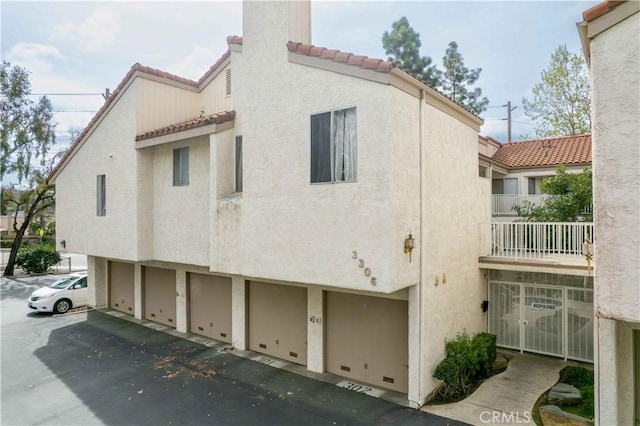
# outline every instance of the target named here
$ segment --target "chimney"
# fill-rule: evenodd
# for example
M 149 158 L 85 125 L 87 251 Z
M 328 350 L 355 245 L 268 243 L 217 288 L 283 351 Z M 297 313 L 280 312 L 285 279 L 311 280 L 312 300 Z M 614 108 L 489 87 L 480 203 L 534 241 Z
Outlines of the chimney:
M 267 1 L 243 0 L 243 56 L 248 53 L 252 56 L 255 54 L 259 56 L 265 55 L 272 58 L 280 56 L 286 57 L 287 50 L 286 45 L 288 41 L 292 41 L 311 44 L 311 9 L 310 0 L 281 0 Z

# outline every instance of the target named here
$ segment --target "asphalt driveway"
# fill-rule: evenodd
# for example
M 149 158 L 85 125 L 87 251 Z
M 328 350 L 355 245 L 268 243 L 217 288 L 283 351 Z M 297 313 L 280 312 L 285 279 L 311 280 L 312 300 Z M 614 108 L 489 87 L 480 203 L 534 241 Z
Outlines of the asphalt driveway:
M 30 277 L 2 281 L 1 290 L 2 329 L 1 346 L 1 424 L 6 425 L 240 425 L 355 425 L 360 424 L 401 425 L 452 425 L 461 423 L 391 403 L 237 356 L 223 350 L 224 346 L 208 347 L 97 311 L 62 315 L 45 315 L 30 312 L 25 302 L 31 291 L 51 281 L 52 277 Z

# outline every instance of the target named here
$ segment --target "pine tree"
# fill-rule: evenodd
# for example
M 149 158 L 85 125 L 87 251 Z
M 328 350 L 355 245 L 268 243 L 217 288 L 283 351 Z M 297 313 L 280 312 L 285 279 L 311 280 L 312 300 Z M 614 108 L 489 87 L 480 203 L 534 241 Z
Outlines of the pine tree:
M 441 78 L 442 84 L 441 89 L 443 93 L 455 101 L 463 105 L 477 114 L 479 114 L 485 111 L 489 102 L 487 98 L 482 96 L 482 91 L 479 87 L 470 88 L 478 79 L 482 70 L 481 68 L 469 69 L 464 66 L 464 60 L 458 50 L 458 46 L 456 42 L 452 41 L 446 51 L 443 61 L 444 70 Z

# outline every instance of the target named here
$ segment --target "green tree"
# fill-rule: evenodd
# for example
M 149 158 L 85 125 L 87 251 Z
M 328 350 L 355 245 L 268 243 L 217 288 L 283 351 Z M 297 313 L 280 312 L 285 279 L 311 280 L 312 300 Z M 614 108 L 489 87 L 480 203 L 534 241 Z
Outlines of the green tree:
M 582 134 L 591 132 L 590 91 L 589 78 L 584 59 L 580 56 L 570 53 L 565 45 L 560 45 L 551 56 L 550 64 L 541 74 L 541 81 L 532 88 L 533 97 L 530 101 L 526 96 L 522 100 L 524 111 L 536 124 L 535 134 L 537 138 Z
M 592 212 L 590 208 L 593 200 L 592 191 L 592 173 L 590 169 L 585 168 L 582 173 L 567 173 L 564 165 L 559 165 L 556 169 L 556 175 L 541 181 L 541 189 L 543 193 L 555 196 L 545 200 L 539 206 L 527 200 L 513 207 L 517 214 L 529 222 L 574 222 L 581 218 L 587 221 L 593 221 Z
M 432 87 L 437 87 L 440 83 L 439 77 L 440 73 L 436 66 L 432 64 L 432 58 L 420 55 L 421 42 L 419 33 L 414 30 L 410 25 L 407 17 L 402 17 L 392 24 L 391 32 L 385 31 L 382 37 L 382 43 L 389 60 L 394 62 L 404 70 L 417 77 L 423 80 Z
M 482 91 L 479 87 L 471 88 L 477 81 L 482 70 L 481 68 L 470 69 L 464 66 L 464 60 L 458 49 L 458 44 L 451 40 L 443 58 L 443 62 L 444 70 L 441 75 L 441 91 L 455 101 L 463 105 L 478 115 L 487 109 L 489 101 L 486 97 L 482 97 Z
M 26 190 L 18 192 L 6 187 L 2 188 L 3 201 L 7 210 L 13 214 L 13 228 L 16 234 L 3 276 L 12 276 L 14 272 L 16 257 L 23 238 L 33 218 L 54 204 L 54 187 L 47 182 L 46 174 L 55 160 L 47 157 L 49 149 L 55 142 L 55 126 L 53 122 L 53 112 L 51 102 L 45 97 L 41 97 L 36 103 L 29 99 L 31 89 L 28 70 L 3 61 L 0 71 L 0 177 L 3 181 L 7 173 L 16 174 L 19 184 L 26 180 L 29 186 Z M 24 222 L 18 227 L 17 215 L 21 210 L 24 214 Z

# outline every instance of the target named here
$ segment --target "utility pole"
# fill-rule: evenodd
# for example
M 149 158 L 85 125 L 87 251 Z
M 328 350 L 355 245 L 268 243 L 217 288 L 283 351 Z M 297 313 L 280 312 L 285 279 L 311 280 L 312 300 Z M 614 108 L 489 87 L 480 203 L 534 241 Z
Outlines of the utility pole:
M 511 101 L 508 101 L 506 105 L 502 106 L 507 108 L 507 117 L 506 119 L 508 123 L 507 136 L 507 142 L 511 142 L 511 122 L 512 124 L 511 116 L 511 112 L 517 108 L 517 106 L 511 108 Z

